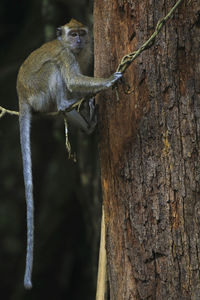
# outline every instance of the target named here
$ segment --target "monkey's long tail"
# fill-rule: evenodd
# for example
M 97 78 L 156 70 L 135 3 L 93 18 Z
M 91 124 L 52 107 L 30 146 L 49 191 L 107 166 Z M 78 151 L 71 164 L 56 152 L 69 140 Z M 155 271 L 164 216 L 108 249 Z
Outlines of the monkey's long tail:
M 32 277 L 33 255 L 34 231 L 34 216 L 33 193 L 32 169 L 31 157 L 30 138 L 31 113 L 29 107 L 24 107 L 20 111 L 19 119 L 20 125 L 20 137 L 23 165 L 24 180 L 25 188 L 25 192 L 27 208 L 27 243 L 26 262 L 26 266 L 24 280 L 24 286 L 27 290 L 32 288 L 31 275 Z

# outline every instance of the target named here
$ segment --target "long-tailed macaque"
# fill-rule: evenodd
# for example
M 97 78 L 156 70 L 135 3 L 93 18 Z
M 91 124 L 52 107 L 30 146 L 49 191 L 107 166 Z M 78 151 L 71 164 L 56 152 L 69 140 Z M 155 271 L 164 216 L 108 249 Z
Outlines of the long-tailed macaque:
M 31 278 L 33 261 L 34 225 L 33 185 L 32 178 L 32 168 L 30 142 L 30 130 L 31 116 L 33 111 L 38 112 L 62 111 L 66 113 L 67 119 L 88 133 L 93 126 L 88 122 L 74 109 L 69 111 L 71 106 L 82 98 L 87 96 L 89 98 L 93 95 L 112 86 L 117 80 L 121 78 L 122 74 L 117 72 L 107 79 L 90 77 L 86 76 L 88 67 L 91 61 L 91 40 L 88 28 L 76 20 L 72 19 L 69 23 L 59 28 L 58 29 L 57 39 L 44 44 L 38 49 L 32 52 L 22 65 L 19 71 L 17 81 L 17 90 L 19 101 L 19 114 L 20 136 L 21 147 L 23 163 L 23 169 L 25 188 L 25 192 L 27 207 L 27 243 L 26 266 L 24 280 L 24 286 L 29 290 L 32 286 Z

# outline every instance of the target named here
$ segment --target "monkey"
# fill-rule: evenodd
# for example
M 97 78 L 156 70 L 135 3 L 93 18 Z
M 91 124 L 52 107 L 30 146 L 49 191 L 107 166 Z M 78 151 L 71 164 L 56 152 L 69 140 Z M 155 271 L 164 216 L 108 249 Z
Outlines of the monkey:
M 88 76 L 87 71 L 92 59 L 91 40 L 91 36 L 87 27 L 73 18 L 71 21 L 57 29 L 57 38 L 44 44 L 29 55 L 21 66 L 17 76 L 17 91 L 19 103 L 19 118 L 20 140 L 23 166 L 23 170 L 27 211 L 27 241 L 26 262 L 24 280 L 24 286 L 27 290 L 32 288 L 33 249 L 34 243 L 34 214 L 33 191 L 32 166 L 30 140 L 30 129 L 32 116 L 33 112 L 48 112 L 57 111 L 65 114 L 69 122 L 86 132 L 89 133 L 94 129 L 95 123 L 92 116 L 94 108 L 93 100 L 89 100 L 90 114 L 89 122 L 75 109 L 71 108 L 76 102 L 85 97 L 89 99 L 97 93 L 106 89 L 114 85 L 122 76 L 121 72 L 116 72 L 108 78 L 97 78 Z

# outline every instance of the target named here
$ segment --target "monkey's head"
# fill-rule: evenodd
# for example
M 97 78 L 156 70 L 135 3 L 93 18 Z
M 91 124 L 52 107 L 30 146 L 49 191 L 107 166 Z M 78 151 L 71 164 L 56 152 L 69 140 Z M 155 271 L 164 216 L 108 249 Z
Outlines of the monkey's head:
M 61 27 L 57 28 L 57 36 L 58 40 L 62 41 L 72 52 L 74 54 L 79 54 L 87 45 L 90 41 L 88 33 L 88 28 L 81 23 L 77 21 L 73 18 L 70 22 Z

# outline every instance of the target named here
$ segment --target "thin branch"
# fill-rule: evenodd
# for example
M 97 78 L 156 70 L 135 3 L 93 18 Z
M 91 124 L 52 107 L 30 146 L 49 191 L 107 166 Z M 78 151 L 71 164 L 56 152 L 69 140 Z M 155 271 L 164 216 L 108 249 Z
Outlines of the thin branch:
M 0 107 L 0 118 L 2 118 L 7 112 L 9 114 L 18 116 L 19 114 L 19 112 L 6 109 L 1 106 Z
M 1 118 L 7 113 L 11 115 L 14 115 L 19 116 L 19 112 L 17 111 L 10 110 L 3 108 L 5 107 L 0 106 L 0 118 Z M 65 111 L 68 112 L 76 108 L 77 108 L 78 112 L 80 109 L 80 107 L 82 103 L 85 99 L 83 97 L 81 100 L 77 100 L 77 102 L 72 105 L 71 106 L 70 108 Z M 49 113 L 39 113 L 40 115 L 51 116 L 56 116 L 60 114 L 60 112 L 51 112 Z

